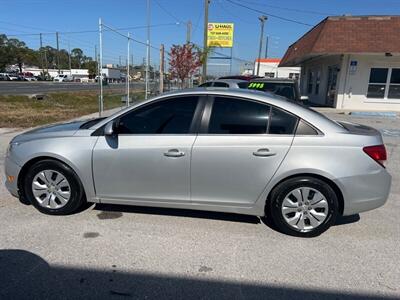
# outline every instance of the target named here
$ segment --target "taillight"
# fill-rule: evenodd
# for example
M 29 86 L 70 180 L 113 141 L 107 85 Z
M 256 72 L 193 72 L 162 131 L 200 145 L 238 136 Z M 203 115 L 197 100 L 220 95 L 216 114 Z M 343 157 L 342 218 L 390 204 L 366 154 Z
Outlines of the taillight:
M 382 144 L 383 145 L 368 146 L 363 148 L 363 151 L 374 160 L 378 163 L 384 167 L 384 163 L 387 159 L 387 155 L 386 150 L 384 145 Z

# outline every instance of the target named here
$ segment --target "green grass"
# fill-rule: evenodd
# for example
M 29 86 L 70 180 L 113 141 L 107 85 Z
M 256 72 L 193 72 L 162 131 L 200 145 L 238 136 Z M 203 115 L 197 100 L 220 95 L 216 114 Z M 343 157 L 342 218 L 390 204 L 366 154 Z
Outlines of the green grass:
M 94 92 L 76 92 L 72 93 L 51 93 L 46 95 L 45 99 L 41 100 L 31 99 L 26 96 L 0 96 L 0 127 L 17 128 L 24 128 L 33 127 L 45 124 L 63 121 L 94 113 L 98 111 L 98 95 Z M 104 94 L 104 110 L 121 107 L 125 104 L 121 102 L 121 95 L 109 94 Z M 143 99 L 144 93 L 135 93 L 133 98 L 137 100 Z

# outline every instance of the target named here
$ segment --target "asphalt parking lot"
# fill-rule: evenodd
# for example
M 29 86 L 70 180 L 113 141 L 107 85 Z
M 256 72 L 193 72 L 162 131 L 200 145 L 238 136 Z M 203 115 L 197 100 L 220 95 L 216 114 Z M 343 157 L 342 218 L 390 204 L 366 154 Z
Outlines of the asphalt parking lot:
M 41 214 L 32 207 L 21 204 L 6 191 L 4 185 L 0 185 L 0 298 L 27 299 L 54 298 L 180 299 L 400 299 L 400 133 L 400 118 L 359 118 L 328 112 L 329 117 L 361 123 L 378 128 L 383 134 L 389 157 L 387 168 L 394 178 L 388 204 L 376 210 L 340 220 L 336 226 L 317 238 L 303 239 L 286 236 L 274 230 L 255 217 L 230 214 L 164 209 L 97 205 L 75 215 L 63 217 L 48 216 Z M 0 157 L 4 157 L 7 143 L 19 130 L 13 129 L 0 129 Z M 3 158 L 0 163 L 1 179 L 4 183 Z

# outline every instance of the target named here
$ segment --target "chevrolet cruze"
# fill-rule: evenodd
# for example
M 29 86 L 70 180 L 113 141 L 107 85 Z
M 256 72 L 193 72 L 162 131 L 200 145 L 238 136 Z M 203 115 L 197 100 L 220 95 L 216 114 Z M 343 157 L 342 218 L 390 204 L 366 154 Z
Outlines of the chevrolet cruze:
M 37 129 L 18 135 L 10 142 L 5 161 L 6 185 L 11 194 L 31 203 L 41 212 L 54 215 L 72 214 L 88 202 L 208 210 L 269 217 L 279 230 L 288 234 L 305 237 L 316 236 L 329 228 L 339 215 L 351 215 L 377 208 L 385 203 L 390 189 L 391 177 L 384 167 L 386 152 L 380 133 L 372 128 L 356 124 L 333 121 L 318 113 L 274 95 L 255 91 L 220 89 L 195 89 L 166 94 L 135 105 L 106 118 L 55 125 Z

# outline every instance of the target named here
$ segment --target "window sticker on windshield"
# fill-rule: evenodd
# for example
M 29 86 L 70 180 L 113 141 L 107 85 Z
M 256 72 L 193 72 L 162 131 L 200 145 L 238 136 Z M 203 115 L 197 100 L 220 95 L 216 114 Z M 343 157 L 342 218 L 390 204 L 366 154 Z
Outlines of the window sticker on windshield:
M 260 83 L 254 82 L 252 83 L 250 83 L 248 87 L 248 88 L 253 89 L 263 89 L 264 87 L 264 83 Z

